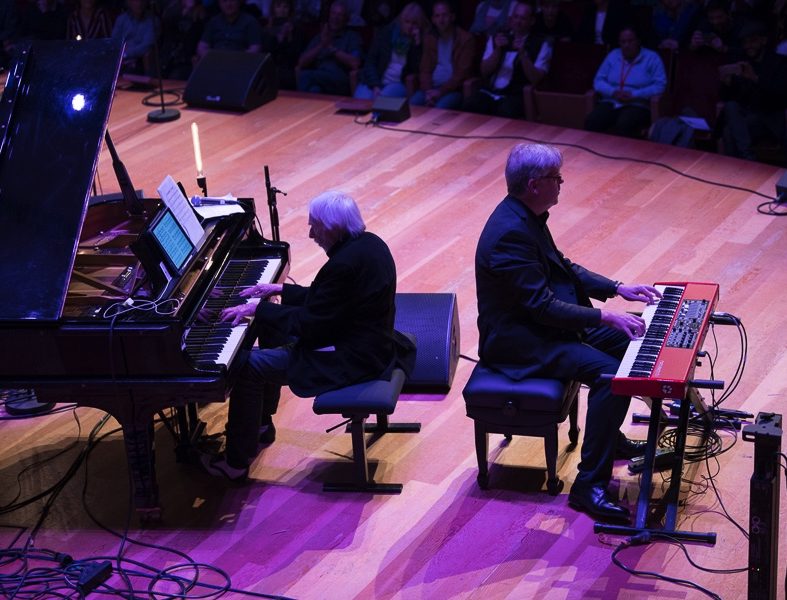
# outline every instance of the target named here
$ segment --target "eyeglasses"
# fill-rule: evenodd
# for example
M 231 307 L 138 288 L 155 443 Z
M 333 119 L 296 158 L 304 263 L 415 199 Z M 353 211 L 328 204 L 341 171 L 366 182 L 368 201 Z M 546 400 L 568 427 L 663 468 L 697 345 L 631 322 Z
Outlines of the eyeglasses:
M 550 179 L 555 180 L 558 185 L 562 185 L 564 182 L 564 180 L 561 175 L 547 175 L 539 177 L 536 179 Z

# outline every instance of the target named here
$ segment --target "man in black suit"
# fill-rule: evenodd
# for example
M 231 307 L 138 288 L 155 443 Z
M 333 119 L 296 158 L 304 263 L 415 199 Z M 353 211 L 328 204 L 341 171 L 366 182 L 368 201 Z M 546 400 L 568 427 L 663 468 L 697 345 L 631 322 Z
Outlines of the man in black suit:
M 227 427 L 226 456 L 203 456 L 202 463 L 208 472 L 235 480 L 244 479 L 257 453 L 258 443 L 270 443 L 276 438 L 271 416 L 276 413 L 280 385 L 288 385 L 297 396 L 307 397 L 372 379 L 389 379 L 395 366 L 412 369 L 415 348 L 409 340 L 394 330 L 396 279 L 395 263 L 385 241 L 367 231 L 359 210 L 352 198 L 340 192 L 325 192 L 309 203 L 309 235 L 329 256 L 309 287 L 287 284 L 260 284 L 241 291 L 240 296 L 263 300 L 276 295 L 281 297 L 281 304 L 255 300 L 251 303 L 225 309 L 220 319 L 237 324 L 252 316 L 263 346 L 280 345 L 252 351 L 231 394 Z
M 569 504 L 596 517 L 622 520 L 629 517 L 628 509 L 618 505 L 607 490 L 615 457 L 644 452 L 644 443 L 627 440 L 619 431 L 628 409 L 630 398 L 612 395 L 609 379 L 602 379 L 601 375 L 615 373 L 629 341 L 645 334 L 645 323 L 641 317 L 629 313 L 593 308 L 589 298 L 604 300 L 619 295 L 625 299 L 653 303 L 660 294 L 649 285 L 625 285 L 590 271 L 568 260 L 556 247 L 546 224 L 549 209 L 557 204 L 561 182 L 562 154 L 551 146 L 519 144 L 513 148 L 508 158 L 505 173 L 509 194 L 495 209 L 485 225 L 478 243 L 475 261 L 478 305 L 479 355 L 483 363 L 516 380 L 532 377 L 545 377 L 581 381 L 590 387 L 584 436 L 578 473 L 569 495 Z

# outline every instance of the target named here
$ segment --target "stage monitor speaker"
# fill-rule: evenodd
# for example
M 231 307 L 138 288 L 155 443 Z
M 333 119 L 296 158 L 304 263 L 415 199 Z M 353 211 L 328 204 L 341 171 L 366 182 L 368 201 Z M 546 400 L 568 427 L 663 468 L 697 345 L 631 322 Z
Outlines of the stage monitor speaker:
M 454 376 L 459 356 L 460 336 L 456 295 L 452 293 L 398 293 L 395 298 L 396 310 L 395 328 L 399 331 L 413 334 L 417 341 L 417 351 L 415 368 L 405 384 L 404 391 L 428 391 L 437 392 L 449 390 Z
M 229 110 L 248 111 L 258 107 L 276 98 L 278 90 L 276 67 L 271 55 L 266 53 L 250 53 L 238 51 L 210 50 L 195 67 L 187 83 L 183 97 L 185 102 L 191 106 Z
M 407 98 L 378 96 L 374 101 L 371 108 L 373 115 L 378 121 L 396 123 L 404 121 L 410 117 L 410 110 Z

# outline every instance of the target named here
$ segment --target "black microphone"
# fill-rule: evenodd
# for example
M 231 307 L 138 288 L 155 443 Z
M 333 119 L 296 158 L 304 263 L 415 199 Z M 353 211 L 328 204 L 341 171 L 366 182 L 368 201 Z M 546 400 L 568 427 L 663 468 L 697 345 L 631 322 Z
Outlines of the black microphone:
M 148 122 L 157 123 L 161 123 L 170 122 L 179 119 L 180 115 L 180 111 L 174 108 L 167 108 L 165 103 L 159 47 L 158 40 L 158 36 L 155 37 L 153 46 L 154 52 L 154 57 L 156 68 L 156 73 L 159 86 L 160 108 L 149 112 L 147 116 Z M 151 5 L 156 7 L 155 2 L 151 2 Z M 161 16 L 159 13 L 157 17 Z
M 120 159 L 113 143 L 108 128 L 105 132 L 105 140 L 112 159 L 113 170 L 115 171 L 116 178 L 120 187 L 125 206 L 128 213 L 134 215 L 139 215 L 144 213 L 144 205 L 137 195 L 126 168 Z

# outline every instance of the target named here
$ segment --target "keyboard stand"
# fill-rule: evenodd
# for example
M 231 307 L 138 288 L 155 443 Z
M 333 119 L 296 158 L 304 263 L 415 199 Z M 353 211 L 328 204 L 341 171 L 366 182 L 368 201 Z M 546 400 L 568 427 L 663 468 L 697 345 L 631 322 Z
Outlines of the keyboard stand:
M 674 461 L 672 466 L 670 484 L 661 502 L 666 507 L 663 527 L 648 527 L 647 522 L 650 515 L 650 507 L 656 451 L 659 434 L 659 425 L 663 398 L 651 398 L 651 412 L 649 423 L 643 470 L 641 476 L 635 521 L 633 526 L 624 526 L 595 522 L 593 532 L 627 536 L 633 536 L 649 531 L 654 538 L 660 534 L 676 539 L 693 542 L 699 542 L 715 545 L 716 539 L 716 532 L 702 532 L 684 531 L 676 529 L 682 472 L 691 405 L 705 406 L 699 393 L 693 388 L 689 388 L 688 394 L 690 402 L 682 401 L 675 436 Z

